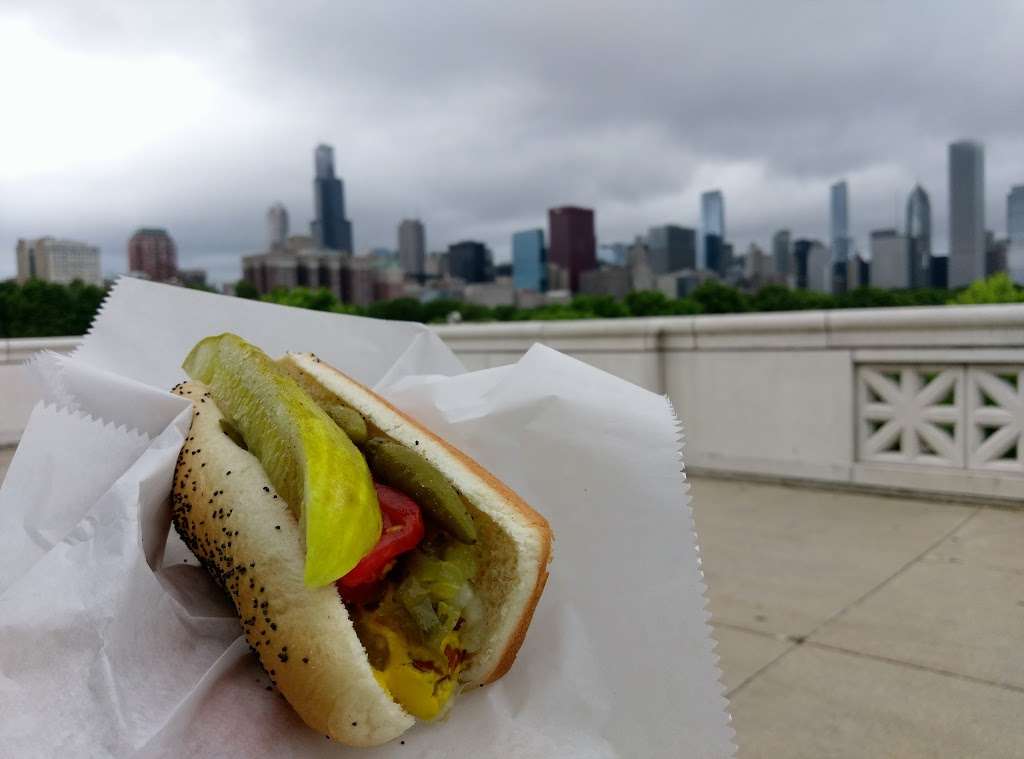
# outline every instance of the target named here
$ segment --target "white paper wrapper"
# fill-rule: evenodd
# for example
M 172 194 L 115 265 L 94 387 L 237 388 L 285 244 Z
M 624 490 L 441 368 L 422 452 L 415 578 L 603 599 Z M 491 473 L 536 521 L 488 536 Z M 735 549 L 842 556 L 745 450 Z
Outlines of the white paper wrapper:
M 420 325 L 389 323 L 285 308 L 122 279 L 81 348 L 71 359 L 46 355 L 33 362 L 47 401 L 34 410 L 0 494 L 0 756 L 321 757 L 732 757 L 734 748 L 707 619 L 695 534 L 681 469 L 681 431 L 667 400 L 542 346 L 535 346 L 517 364 L 468 374 L 436 335 Z M 190 418 L 186 402 L 165 391 L 183 377 L 179 364 L 198 338 L 233 330 L 273 354 L 309 349 L 374 388 L 495 473 L 547 517 L 557 535 L 550 580 L 518 659 L 508 675 L 491 686 L 462 695 L 445 723 L 416 726 L 399 741 L 370 751 L 343 748 L 306 728 L 268 683 L 248 650 L 233 610 L 169 528 L 168 498 L 173 467 Z

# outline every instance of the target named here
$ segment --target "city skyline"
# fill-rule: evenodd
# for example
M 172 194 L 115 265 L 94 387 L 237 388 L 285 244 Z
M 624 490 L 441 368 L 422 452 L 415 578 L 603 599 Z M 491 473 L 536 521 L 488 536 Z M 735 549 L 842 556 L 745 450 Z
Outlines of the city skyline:
M 38 76 L 14 89 L 10 108 L 36 117 L 7 125 L 0 156 L 0 246 L 13 251 L 17 239 L 49 235 L 87 240 L 101 248 L 105 273 L 123 272 L 126 240 L 138 226 L 166 226 L 178 242 L 182 267 L 206 267 L 217 282 L 238 278 L 238 256 L 264 247 L 266 207 L 281 199 L 298 233 L 313 216 L 308 173 L 309 150 L 320 141 L 332 145 L 357 237 L 356 252 L 394 244 L 395 224 L 412 214 L 424 220 L 435 251 L 466 237 L 486 242 L 499 262 L 510 260 L 511 232 L 544 225 L 546 209 L 569 203 L 595 209 L 599 243 L 628 242 L 651 226 L 670 224 L 698 228 L 700 193 L 721 187 L 728 205 L 729 239 L 740 252 L 785 226 L 798 236 L 828 240 L 828 188 L 842 177 L 850 184 L 850 234 L 865 253 L 872 228 L 901 227 L 906 195 L 919 181 L 931 197 L 934 252 L 948 253 L 947 144 L 964 136 L 986 147 L 985 219 L 998 238 L 1006 235 L 1006 193 L 1024 180 L 1024 153 L 1012 76 L 1023 56 L 1016 45 L 991 30 L 1017 28 L 1022 10 L 997 2 L 922 16 L 911 8 L 757 8 L 746 25 L 729 24 L 726 9 L 656 11 L 597 9 L 552 8 L 544 11 L 466 10 L 457 22 L 436 21 L 426 10 L 412 9 L 402 25 L 371 9 L 301 10 L 272 24 L 230 3 L 207 12 L 200 31 L 178 7 L 106 8 L 103 26 L 59 4 L 9 17 L 0 56 Z M 401 54 L 426 25 L 442 53 L 427 66 Z M 301 56 L 264 56 L 269 44 L 316 52 L 317 66 L 308 67 Z M 840 25 L 849 30 L 850 45 L 837 54 L 820 31 Z M 70 106 L 90 114 L 89 128 L 71 128 L 58 115 Z M 346 45 L 332 44 L 330 31 L 343 23 L 360 37 Z M 887 31 L 904 22 L 916 29 L 913 39 L 896 38 Z M 967 66 L 958 53 L 967 37 L 979 43 Z M 13 275 L 13 254 L 0 257 L 0 278 Z M 698 32 L 716 24 L 729 32 L 710 38 Z M 559 42 L 571 28 L 575 44 L 568 50 Z M 657 92 L 682 93 L 675 98 L 650 97 Z

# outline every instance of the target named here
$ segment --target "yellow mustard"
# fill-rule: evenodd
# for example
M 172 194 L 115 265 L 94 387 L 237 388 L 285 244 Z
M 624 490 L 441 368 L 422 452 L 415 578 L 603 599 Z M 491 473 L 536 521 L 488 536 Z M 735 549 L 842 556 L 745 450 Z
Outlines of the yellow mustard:
M 446 660 L 442 663 L 425 651 L 421 652 L 412 649 L 404 638 L 391 629 L 371 620 L 367 626 L 374 632 L 386 638 L 389 650 L 388 664 L 384 670 L 373 670 L 378 683 L 389 692 L 394 700 L 413 716 L 423 720 L 430 720 L 437 716 L 454 693 L 457 684 L 460 665 L 451 671 Z M 460 648 L 459 634 L 453 631 L 445 637 L 440 650 L 445 650 L 450 646 L 456 649 Z M 437 669 L 419 668 L 413 664 L 414 659 L 418 661 L 432 661 Z

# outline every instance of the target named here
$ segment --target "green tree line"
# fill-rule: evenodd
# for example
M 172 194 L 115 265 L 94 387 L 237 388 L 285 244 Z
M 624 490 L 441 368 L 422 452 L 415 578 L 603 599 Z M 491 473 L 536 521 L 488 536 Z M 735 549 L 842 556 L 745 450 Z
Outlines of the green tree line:
M 107 291 L 102 287 L 84 284 L 79 281 L 66 285 L 55 284 L 34 279 L 21 286 L 12 280 L 0 281 L 0 338 L 24 337 L 72 336 L 84 334 L 90 325 Z
M 895 290 L 861 288 L 839 295 L 789 289 L 780 285 L 767 285 L 752 295 L 716 281 L 704 282 L 687 298 L 670 299 L 661 292 L 645 291 L 631 293 L 620 301 L 610 296 L 576 295 L 570 302 L 523 309 L 512 306 L 489 307 L 448 299 L 439 299 L 425 303 L 409 298 L 378 302 L 362 308 L 340 303 L 329 291 L 303 289 L 279 290 L 260 298 L 265 301 L 294 306 L 387 319 L 436 323 L 445 322 L 451 313 L 458 312 L 464 322 L 546 320 L 658 316 L 882 307 L 931 306 L 955 303 L 1024 302 L 1024 290 L 1013 285 L 1004 273 L 974 284 L 966 290 L 955 294 L 939 289 Z M 247 293 L 243 287 L 239 295 L 259 298 L 256 292 Z
M 296 307 L 386 319 L 438 323 L 445 322 L 454 311 L 465 322 L 607 318 L 878 307 L 1024 302 L 1024 289 L 1016 286 L 1004 272 L 977 282 L 957 293 L 937 289 L 895 290 L 860 288 L 840 296 L 786 288 L 779 285 L 767 285 L 752 295 L 715 281 L 705 282 L 687 298 L 672 299 L 657 291 L 633 292 L 620 301 L 609 296 L 577 295 L 570 302 L 523 309 L 512 306 L 487 307 L 446 298 L 424 303 L 408 297 L 358 307 L 341 303 L 329 290 L 301 288 L 278 290 L 261 298 L 251 285 L 241 281 L 236 288 L 236 295 Z M 11 280 L 0 282 L 0 338 L 84 335 L 107 291 L 103 288 L 81 283 L 61 285 L 34 280 L 22 285 Z

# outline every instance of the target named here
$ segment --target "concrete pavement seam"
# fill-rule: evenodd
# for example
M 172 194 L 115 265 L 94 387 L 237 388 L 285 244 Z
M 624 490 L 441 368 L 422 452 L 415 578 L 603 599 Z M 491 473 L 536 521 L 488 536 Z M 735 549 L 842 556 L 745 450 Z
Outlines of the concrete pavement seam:
M 730 700 L 751 682 L 776 663 L 792 651 L 801 645 L 792 641 L 788 648 L 772 659 L 746 678 L 732 689 L 726 693 L 726 698 Z
M 712 627 L 722 627 L 738 631 L 746 632 L 780 641 L 793 640 L 791 635 L 783 633 L 777 633 L 748 627 L 740 624 L 722 620 L 716 620 L 713 616 L 711 621 Z
M 893 581 L 955 534 L 980 513 L 984 507 L 975 507 L 970 514 L 961 520 L 953 527 L 922 551 L 902 565 L 892 574 L 828 617 L 803 636 L 805 640 L 809 640 L 826 626 L 874 595 Z
M 830 644 L 807 640 L 804 645 L 818 649 L 872 660 L 925 672 L 982 685 L 990 686 L 1021 694 L 1024 694 L 1024 687 L 1009 683 L 1000 682 L 954 672 L 949 670 L 939 669 L 916 663 L 870 653 L 866 653 Z
M 727 698 L 731 699 L 750 683 L 794 650 L 809 642 L 811 637 L 827 625 L 876 593 L 940 545 L 951 536 L 957 532 L 977 515 L 984 507 L 974 507 L 969 514 L 925 549 L 901 566 L 892 574 L 817 625 L 805 635 L 786 635 L 785 639 L 792 643 L 789 647 L 746 678 L 726 694 Z M 734 624 L 724 623 L 724 625 L 749 632 L 753 631 Z M 975 678 L 961 676 L 974 682 Z M 894 659 L 894 663 L 902 663 L 912 666 Z M 990 685 L 997 684 L 978 680 Z M 932 671 L 921 666 L 921 670 Z M 938 674 L 945 674 L 940 671 L 934 671 Z

